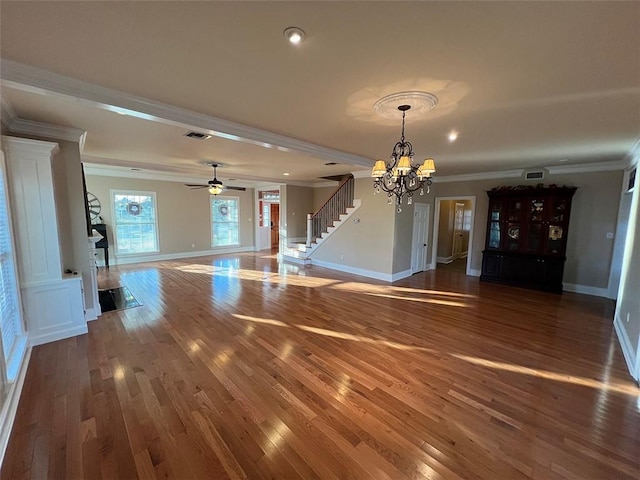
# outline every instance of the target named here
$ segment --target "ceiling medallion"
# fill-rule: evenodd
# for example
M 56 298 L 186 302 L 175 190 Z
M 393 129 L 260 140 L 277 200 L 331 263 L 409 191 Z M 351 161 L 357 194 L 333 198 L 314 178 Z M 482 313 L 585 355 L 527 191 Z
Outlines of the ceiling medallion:
M 432 93 L 417 91 L 407 91 L 390 94 L 384 97 L 375 102 L 373 106 L 374 110 L 379 116 L 389 119 L 397 119 L 402 117 L 405 112 L 407 117 L 413 117 L 421 115 L 434 109 L 438 102 L 438 97 Z M 400 112 L 399 107 L 405 105 L 409 105 L 410 111 Z

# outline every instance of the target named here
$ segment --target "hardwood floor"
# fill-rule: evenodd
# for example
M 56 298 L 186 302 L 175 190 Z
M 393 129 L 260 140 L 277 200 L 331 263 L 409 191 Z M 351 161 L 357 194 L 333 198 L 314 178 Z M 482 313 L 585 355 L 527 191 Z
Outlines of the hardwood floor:
M 612 327 L 613 303 L 605 299 L 568 293 L 558 295 L 480 283 L 478 279 L 440 270 L 419 274 L 391 285 L 318 268 L 278 265 L 274 255 L 241 254 L 115 267 L 98 273 L 101 289 L 125 284 L 144 306 L 105 314 L 89 325 L 89 334 L 34 348 L 16 419 L 1 473 L 2 478 L 98 478 L 399 479 L 640 479 L 640 391 L 628 374 Z

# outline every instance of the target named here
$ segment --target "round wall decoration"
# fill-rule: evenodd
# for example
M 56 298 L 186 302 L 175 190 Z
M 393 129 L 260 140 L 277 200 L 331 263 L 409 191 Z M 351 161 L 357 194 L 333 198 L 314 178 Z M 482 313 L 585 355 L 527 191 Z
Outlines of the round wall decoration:
M 219 206 L 219 211 L 222 216 L 227 216 L 229 212 L 229 208 L 228 205 L 224 204 L 223 204 Z
M 134 216 L 138 216 L 141 213 L 142 207 L 139 202 L 129 202 L 127 205 L 127 211 L 130 215 Z
M 97 219 L 101 211 L 101 204 L 99 200 L 95 195 L 90 192 L 87 192 L 86 195 L 87 209 L 90 215 L 90 219 L 92 222 Z

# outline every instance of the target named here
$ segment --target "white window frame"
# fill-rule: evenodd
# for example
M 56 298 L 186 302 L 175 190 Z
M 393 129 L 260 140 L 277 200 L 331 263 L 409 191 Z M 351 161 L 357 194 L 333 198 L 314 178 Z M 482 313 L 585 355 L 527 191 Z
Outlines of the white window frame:
M 110 189 L 110 206 L 112 213 L 112 228 L 114 239 L 115 255 L 118 257 L 128 257 L 144 255 L 156 255 L 160 253 L 159 236 L 159 223 L 158 218 L 159 214 L 157 206 L 157 197 L 156 192 L 152 191 L 114 189 Z M 155 239 L 156 249 L 152 251 L 138 252 L 122 252 L 118 251 L 117 224 L 117 217 L 115 205 L 115 196 L 117 195 L 150 196 L 153 201 L 153 206 L 155 214 L 154 225 L 155 223 Z
M 240 224 L 240 210 L 241 206 L 240 201 L 240 197 L 236 196 L 223 196 L 219 195 L 215 196 L 211 195 L 209 200 L 210 212 L 209 219 L 210 217 L 211 248 L 221 248 L 232 247 L 241 245 Z M 218 245 L 214 244 L 214 238 L 213 203 L 216 200 L 235 200 L 237 203 L 238 212 L 237 231 L 238 242 L 234 244 Z
M 5 364 L 1 377 L 10 383 L 16 381 L 26 348 L 26 335 L 22 313 L 22 304 L 19 285 L 19 280 L 16 262 L 16 254 L 13 228 L 11 218 L 11 208 L 8 189 L 8 177 L 3 152 L 0 150 L 0 168 L 4 186 L 4 195 L 0 200 L 3 204 L 7 217 L 8 251 L 0 254 L 0 259 L 8 268 L 9 277 L 12 282 L 9 293 L 13 298 L 12 318 L 10 320 L 13 332 L 12 345 L 8 347 L 2 344 L 0 359 Z

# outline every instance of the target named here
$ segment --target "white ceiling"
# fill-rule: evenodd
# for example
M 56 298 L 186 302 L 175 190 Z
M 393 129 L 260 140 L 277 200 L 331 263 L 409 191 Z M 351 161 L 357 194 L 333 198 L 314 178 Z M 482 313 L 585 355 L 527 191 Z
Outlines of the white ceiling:
M 404 90 L 431 91 L 441 99 L 435 110 L 418 118 L 408 118 L 406 132 L 418 158 L 435 157 L 438 176 L 524 168 L 622 160 L 640 136 L 640 2 L 150 2 L 0 2 L 1 23 L 2 91 L 6 110 L 20 118 L 88 131 L 84 153 L 91 162 L 209 177 L 211 171 L 201 163 L 215 160 L 226 165 L 220 176 L 242 180 L 317 182 L 323 177 L 368 168 L 376 158 L 387 158 L 400 133 L 400 122 L 377 118 L 371 105 L 382 96 Z M 307 40 L 297 48 L 287 43 L 281 32 L 291 24 L 305 29 Z M 217 135 L 200 142 L 182 136 L 189 128 Z M 461 132 L 456 143 L 448 143 L 446 136 L 452 129 Z M 129 115 L 114 113 L 115 107 L 126 110 Z

